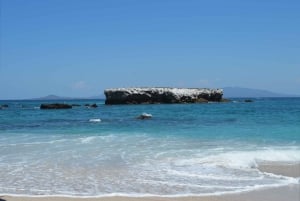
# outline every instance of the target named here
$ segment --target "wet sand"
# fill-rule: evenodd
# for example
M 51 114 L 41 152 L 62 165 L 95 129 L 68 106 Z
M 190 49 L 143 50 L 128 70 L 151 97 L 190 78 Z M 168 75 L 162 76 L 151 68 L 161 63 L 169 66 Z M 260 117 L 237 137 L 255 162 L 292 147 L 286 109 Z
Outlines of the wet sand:
M 38 197 L 4 196 L 0 196 L 0 201 L 174 201 L 238 201 L 300 201 L 300 180 L 299 183 L 287 186 L 270 188 L 255 190 L 247 192 L 229 194 L 212 196 L 186 197 L 167 198 L 159 197 L 122 197 L 116 196 L 112 197 L 92 198 L 81 198 L 59 197 L 51 197 L 53 196 L 45 197 Z M 263 163 L 259 165 L 260 171 L 287 176 L 291 177 L 300 178 L 300 163 L 296 164 L 270 163 Z
M 295 164 L 293 163 L 286 163 L 284 164 L 276 162 L 272 162 L 274 163 L 260 163 L 258 169 L 263 172 L 273 173 L 274 174 L 286 176 L 291 177 L 300 177 L 300 163 Z

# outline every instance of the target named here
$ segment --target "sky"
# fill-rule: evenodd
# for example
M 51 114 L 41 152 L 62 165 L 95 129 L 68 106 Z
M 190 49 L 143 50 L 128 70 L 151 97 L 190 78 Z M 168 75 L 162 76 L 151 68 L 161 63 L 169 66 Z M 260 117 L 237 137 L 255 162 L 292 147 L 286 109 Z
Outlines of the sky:
M 70 97 L 84 97 L 102 95 L 104 89 L 118 87 L 156 86 L 163 87 L 204 87 L 219 88 L 232 86 L 269 90 L 274 92 L 300 95 L 300 0 L 213 0 L 209 1 L 199 0 L 11 0 L 0 0 L 1 11 L 0 42 L 0 99 L 17 99 L 39 97 L 51 94 Z

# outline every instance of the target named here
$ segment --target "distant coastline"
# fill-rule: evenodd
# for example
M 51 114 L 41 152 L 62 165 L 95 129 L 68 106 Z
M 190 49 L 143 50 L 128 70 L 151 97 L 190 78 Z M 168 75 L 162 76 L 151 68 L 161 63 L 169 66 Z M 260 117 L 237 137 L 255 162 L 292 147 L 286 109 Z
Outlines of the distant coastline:
M 291 98 L 295 97 L 296 98 L 300 97 L 300 95 L 294 94 L 290 94 L 278 93 L 267 90 L 256 89 L 239 87 L 223 87 L 223 97 L 226 98 L 277 98 L 275 97 L 282 98 Z M 0 98 L 0 100 L 4 101 L 13 100 L 35 100 L 39 101 L 39 100 L 43 101 L 62 100 L 87 100 L 94 99 L 105 100 L 105 96 L 104 94 L 96 95 L 88 97 L 71 97 L 55 95 L 51 94 L 52 95 L 47 95 L 42 97 L 32 98 L 28 98 L 8 99 L 4 99 Z
M 239 87 L 225 87 L 223 88 L 224 92 L 224 98 L 276 98 L 276 97 L 280 98 L 289 97 L 300 97 L 300 95 L 289 94 L 279 93 L 274 92 L 266 90 L 258 89 L 247 88 Z
M 43 101 L 44 99 L 45 101 L 50 100 L 87 100 L 98 99 L 103 100 L 106 98 L 103 96 L 99 96 L 83 97 L 65 97 L 54 95 L 47 95 L 47 96 L 37 98 L 27 99 L 24 100 L 41 100 Z

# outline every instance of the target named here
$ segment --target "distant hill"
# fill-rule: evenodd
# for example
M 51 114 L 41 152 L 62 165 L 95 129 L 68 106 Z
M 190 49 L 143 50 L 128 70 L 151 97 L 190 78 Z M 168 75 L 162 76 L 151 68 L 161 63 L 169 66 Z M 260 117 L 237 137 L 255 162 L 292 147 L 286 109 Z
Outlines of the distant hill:
M 228 98 L 233 97 L 297 97 L 297 95 L 293 95 L 277 93 L 265 90 L 255 89 L 244 88 L 238 87 L 224 87 L 223 90 L 224 95 L 222 95 L 226 98 L 227 96 Z
M 277 93 L 265 90 L 236 87 L 224 87 L 223 90 L 223 97 L 226 98 L 232 98 L 237 97 L 245 98 L 250 97 L 248 98 L 254 97 L 252 98 L 265 97 L 300 97 L 300 95 L 294 95 Z M 62 100 L 91 99 L 105 99 L 105 95 L 101 95 L 86 97 L 65 97 L 54 95 L 48 95 L 46 96 L 37 98 L 29 99 L 32 100 Z
M 99 96 L 83 97 L 76 97 L 78 98 L 70 97 L 63 97 L 55 95 L 48 95 L 44 97 L 34 98 L 30 100 L 67 100 L 82 99 L 104 99 L 104 97 L 103 96 Z
M 55 95 L 48 95 L 44 97 L 34 98 L 31 100 L 66 100 L 71 99 L 73 98 L 67 97 L 62 97 Z

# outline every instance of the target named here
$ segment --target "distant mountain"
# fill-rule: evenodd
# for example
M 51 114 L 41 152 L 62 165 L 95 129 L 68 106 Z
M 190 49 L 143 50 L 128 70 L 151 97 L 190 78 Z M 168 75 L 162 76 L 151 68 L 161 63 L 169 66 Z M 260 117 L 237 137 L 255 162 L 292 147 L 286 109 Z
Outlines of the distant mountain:
M 294 95 L 277 93 L 265 90 L 236 87 L 224 87 L 223 90 L 223 97 L 226 98 L 240 97 L 243 98 L 249 98 L 254 97 L 252 98 L 265 97 L 300 97 L 300 95 Z M 84 99 L 105 99 L 105 95 L 101 95 L 86 97 L 65 97 L 54 95 L 48 95 L 44 97 L 34 98 L 30 100 L 65 100 Z
M 104 99 L 104 97 L 103 96 L 99 96 L 83 97 L 76 97 L 78 98 L 70 97 L 63 97 L 55 95 L 48 95 L 44 97 L 34 98 L 31 100 L 67 100 L 82 99 Z
M 67 97 L 62 97 L 55 95 L 48 95 L 44 97 L 34 98 L 32 99 L 35 100 L 66 100 L 71 99 L 73 98 Z
M 226 98 L 235 97 L 295 97 L 298 95 L 293 95 L 277 93 L 265 90 L 255 89 L 244 88 L 238 87 L 224 87 L 223 90 L 224 95 L 222 95 Z

